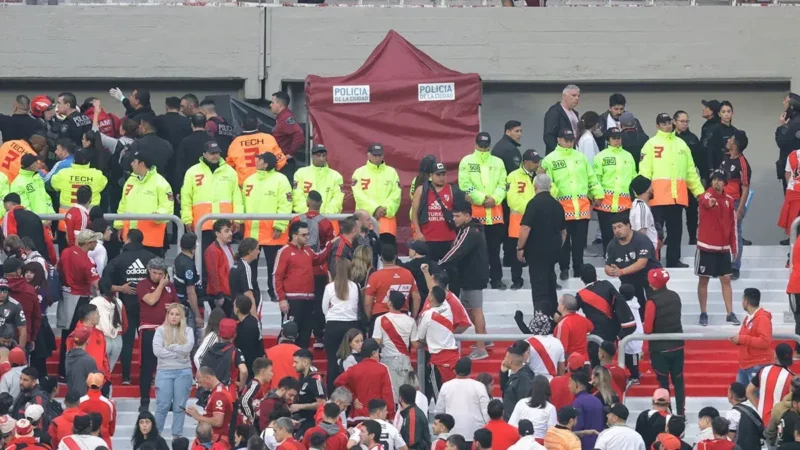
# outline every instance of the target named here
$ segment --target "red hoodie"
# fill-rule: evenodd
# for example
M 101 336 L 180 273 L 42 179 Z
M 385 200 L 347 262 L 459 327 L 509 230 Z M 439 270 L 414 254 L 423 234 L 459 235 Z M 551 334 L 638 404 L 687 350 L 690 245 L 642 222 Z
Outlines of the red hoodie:
M 120 126 L 120 119 L 112 113 L 109 113 L 101 108 L 98 118 L 99 131 L 110 137 L 119 138 Z M 94 111 L 94 107 L 90 107 L 83 113 L 93 120 Z
M 23 277 L 17 276 L 7 276 L 10 291 L 9 298 L 20 304 L 25 315 L 26 321 L 27 342 L 35 342 L 37 334 L 42 322 L 41 312 L 41 308 L 36 290 Z
M 368 417 L 367 405 L 369 400 L 380 398 L 386 402 L 388 410 L 388 417 L 394 417 L 394 396 L 388 368 L 372 358 L 364 358 L 362 361 L 353 366 L 337 377 L 334 383 L 336 387 L 345 386 L 353 393 L 353 398 L 358 400 L 362 404 L 362 408 L 354 408 L 353 415 L 353 420 L 363 419 Z
M 102 416 L 102 420 L 100 437 L 106 441 L 109 449 L 113 449 L 111 438 L 114 435 L 116 426 L 116 409 L 113 402 L 103 396 L 99 389 L 90 388 L 85 396 L 80 399 L 79 409 L 87 414 L 92 413 L 96 413 Z
M 701 250 L 707 252 L 726 252 L 737 253 L 737 232 L 736 217 L 734 205 L 734 199 L 724 192 L 719 193 L 711 186 L 705 193 L 698 198 L 699 212 L 699 226 L 697 234 L 697 247 Z M 711 199 L 715 201 L 714 206 L 710 206 Z
M 770 364 L 774 362 L 774 354 L 771 347 L 772 335 L 772 330 L 771 313 L 762 308 L 758 308 L 753 315 L 745 318 L 742 322 L 738 337 L 739 353 L 739 364 L 740 368 L 745 369 L 759 365 Z
M 62 439 L 73 434 L 73 423 L 76 416 L 82 415 L 86 414 L 77 407 L 67 409 L 59 416 L 52 420 L 48 429 L 48 433 L 51 439 L 51 444 L 53 448 L 57 448 Z

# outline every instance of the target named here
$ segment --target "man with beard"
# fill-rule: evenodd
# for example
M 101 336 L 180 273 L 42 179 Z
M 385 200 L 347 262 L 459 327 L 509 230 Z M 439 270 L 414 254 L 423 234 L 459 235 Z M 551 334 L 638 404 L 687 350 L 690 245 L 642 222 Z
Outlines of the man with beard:
M 16 419 L 21 419 L 25 418 L 25 408 L 30 404 L 36 404 L 45 407 L 50 399 L 48 394 L 39 386 L 39 375 L 35 368 L 30 367 L 23 369 L 20 379 L 20 395 L 16 398 L 12 407 L 9 413 Z M 49 417 L 47 421 L 49 424 Z

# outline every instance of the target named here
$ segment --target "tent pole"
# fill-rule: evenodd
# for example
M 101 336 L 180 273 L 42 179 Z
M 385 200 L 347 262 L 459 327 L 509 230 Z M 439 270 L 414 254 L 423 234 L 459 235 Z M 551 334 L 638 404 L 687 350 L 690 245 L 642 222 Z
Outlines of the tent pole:
M 479 118 L 479 131 L 482 131 L 482 105 L 479 104 L 478 114 Z
M 308 105 L 306 105 L 306 147 L 304 150 L 306 154 L 306 159 L 310 164 L 311 158 L 311 149 L 314 144 L 313 143 L 312 132 L 313 134 L 313 125 L 310 119 L 310 115 L 308 111 Z

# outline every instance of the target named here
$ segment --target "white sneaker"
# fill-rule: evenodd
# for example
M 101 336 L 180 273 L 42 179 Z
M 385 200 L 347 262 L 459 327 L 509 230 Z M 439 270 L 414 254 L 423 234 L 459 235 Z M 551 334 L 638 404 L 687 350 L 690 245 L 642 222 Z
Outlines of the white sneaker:
M 324 349 L 324 344 L 321 342 L 315 342 L 312 347 L 314 348 L 312 349 Z

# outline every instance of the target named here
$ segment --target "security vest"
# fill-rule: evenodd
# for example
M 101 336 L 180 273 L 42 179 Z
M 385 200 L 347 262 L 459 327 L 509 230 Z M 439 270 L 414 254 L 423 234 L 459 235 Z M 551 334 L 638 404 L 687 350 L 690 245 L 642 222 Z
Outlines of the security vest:
M 107 179 L 100 170 L 91 168 L 89 164 L 77 164 L 73 162 L 72 165 L 55 173 L 50 180 L 50 184 L 53 189 L 59 192 L 59 205 L 58 210 L 60 214 L 64 214 L 77 203 L 77 190 L 83 186 L 88 186 L 92 189 L 91 206 L 99 205 L 102 191 L 104 190 L 107 184 Z M 59 221 L 58 226 L 59 231 L 66 232 L 66 225 L 65 221 Z
M 590 219 L 591 213 L 591 199 L 603 199 L 603 190 L 598 182 L 593 168 L 584 154 L 572 148 L 568 149 L 556 145 L 556 148 L 542 160 L 542 167 L 552 180 L 551 195 L 561 203 L 564 209 L 566 220 L 575 220 Z
M 473 153 L 464 157 L 459 164 L 458 180 L 460 189 L 472 199 L 472 216 L 482 224 L 489 225 L 502 224 L 504 220 L 501 202 L 505 199 L 506 193 L 507 172 L 501 158 L 491 155 L 490 151 L 480 151 L 476 149 Z M 482 205 L 488 195 L 495 200 L 495 207 L 487 208 Z
M 604 192 L 604 196 L 600 205 L 594 208 L 599 211 L 614 213 L 630 209 L 632 201 L 630 191 L 630 183 L 636 175 L 636 164 L 632 154 L 621 147 L 609 147 L 594 156 L 593 164 L 595 173 Z
M 37 214 L 53 214 L 54 211 L 50 195 L 46 192 L 43 178 L 36 172 L 25 169 L 21 169 L 18 175 L 11 184 L 9 190 L 10 193 L 17 193 L 20 197 L 22 206 L 31 211 Z
M 194 224 L 205 215 L 210 214 L 243 213 L 243 204 L 236 171 L 223 160 L 219 160 L 219 167 L 213 172 L 201 156 L 198 163 L 189 168 L 186 172 L 181 190 L 181 221 L 186 224 Z M 208 220 L 202 226 L 203 231 L 212 230 L 214 221 Z
M 292 192 L 291 185 L 285 175 L 274 170 L 266 171 L 260 170 L 248 177 L 242 187 L 245 214 L 292 214 Z M 244 236 L 255 238 L 262 245 L 286 245 L 288 241 L 288 220 L 253 220 L 245 222 Z M 281 234 L 278 239 L 274 239 L 273 234 L 274 230 L 279 230 Z
M 245 179 L 257 171 L 256 162 L 258 156 L 267 152 L 272 153 L 276 156 L 277 162 L 276 166 L 277 170 L 281 170 L 286 164 L 286 159 L 284 154 L 273 136 L 266 133 L 258 132 L 254 133 L 243 134 L 233 139 L 228 149 L 226 161 L 235 170 L 238 175 L 238 185 L 240 186 L 244 183 Z
M 8 194 L 10 190 L 10 184 L 8 179 L 5 173 L 0 172 L 0 197 L 4 198 Z M 4 217 L 6 213 L 5 208 L 0 208 L 0 220 Z
M 649 139 L 642 148 L 639 169 L 639 174 L 652 180 L 653 198 L 650 202 L 650 206 L 677 205 L 688 206 L 688 198 L 687 187 L 695 197 L 701 195 L 704 191 L 689 149 L 684 140 L 671 133 L 664 132 L 659 130 L 656 135 Z
M 382 206 L 386 208 L 386 216 L 378 220 L 380 233 L 388 233 L 396 236 L 397 230 L 396 215 L 399 208 L 402 194 L 401 192 L 399 176 L 396 170 L 384 163 L 378 166 L 368 161 L 365 165 L 355 170 L 352 176 L 351 184 L 356 209 L 363 209 L 373 214 L 378 207 Z
M 128 179 L 123 186 L 121 200 L 118 207 L 118 214 L 174 214 L 174 202 L 172 189 L 168 181 L 156 171 L 153 166 L 144 177 L 140 177 L 134 173 Z M 154 247 L 159 248 L 163 247 L 167 221 L 141 220 L 123 221 L 118 219 L 115 223 L 115 228 L 123 230 L 123 240 L 130 229 L 139 229 L 144 235 L 143 245 L 147 247 Z
M 510 173 L 507 177 L 507 192 L 506 201 L 510 211 L 508 228 L 509 226 L 508 236 L 514 238 L 518 238 L 520 229 L 521 221 L 526 209 L 528 202 L 535 196 L 533 181 L 535 173 L 529 174 L 522 166 Z
M 12 183 L 19 173 L 21 166 L 21 157 L 26 154 L 30 154 L 38 156 L 29 143 L 24 140 L 11 140 L 0 145 L 0 170 L 8 179 Z
M 293 211 L 299 213 L 304 213 L 308 211 L 306 203 L 308 193 L 313 190 L 318 192 L 322 198 L 322 204 L 320 210 L 320 214 L 324 215 L 329 214 L 338 214 L 342 212 L 344 196 L 343 178 L 341 174 L 327 166 L 321 167 L 316 167 L 312 165 L 298 169 L 294 175 L 294 188 L 292 196 L 293 206 Z

